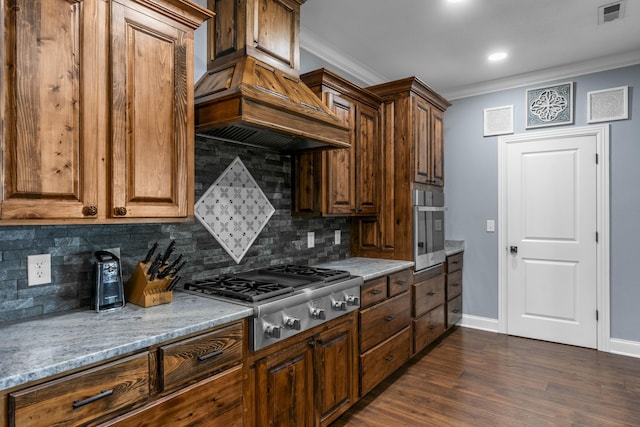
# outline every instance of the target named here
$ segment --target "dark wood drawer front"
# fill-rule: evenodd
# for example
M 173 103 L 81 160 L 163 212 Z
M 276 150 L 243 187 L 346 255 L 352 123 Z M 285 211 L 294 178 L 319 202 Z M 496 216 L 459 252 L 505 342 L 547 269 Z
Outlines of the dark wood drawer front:
M 461 295 L 447 302 L 447 328 L 452 326 L 461 320 L 462 316 L 462 295 Z
M 414 289 L 414 317 L 419 317 L 439 305 L 445 302 L 445 277 L 443 273 L 437 276 L 413 285 Z
M 378 278 L 366 282 L 361 289 L 361 308 L 367 307 L 383 300 L 387 298 L 387 277 L 386 276 Z
M 360 356 L 361 368 L 361 384 L 360 395 L 363 396 L 371 390 L 385 378 L 405 363 L 410 358 L 410 328 L 408 327 Z
M 445 305 L 443 304 L 413 321 L 414 329 L 414 352 L 418 352 L 426 347 L 441 335 L 445 330 Z
M 136 426 L 180 426 L 211 425 L 231 427 L 243 425 L 243 403 L 242 366 L 240 365 L 156 401 L 151 404 L 104 424 L 104 426 L 117 426 L 121 427 Z
M 447 301 L 461 294 L 462 292 L 462 270 L 458 270 L 452 273 L 447 274 Z
M 451 273 L 455 271 L 460 270 L 463 268 L 463 252 L 461 252 L 447 257 L 446 261 L 447 269 L 447 273 Z
M 412 272 L 409 270 L 404 270 L 399 272 L 392 274 L 388 276 L 388 293 L 390 297 L 394 296 L 403 292 L 407 291 L 412 283 Z
M 143 353 L 42 384 L 9 394 L 10 414 L 10 425 L 21 426 L 46 426 L 56 425 L 72 426 L 85 425 L 90 422 L 140 406 L 145 403 L 149 395 L 149 353 Z
M 174 390 L 187 384 L 221 371 L 228 368 L 241 363 L 242 359 L 242 352 L 243 330 L 242 323 L 237 323 L 227 327 L 196 337 L 161 347 L 159 351 L 160 355 L 162 390 L 167 391 Z
M 360 312 L 360 351 L 364 352 L 410 324 L 410 297 L 409 293 L 404 293 Z

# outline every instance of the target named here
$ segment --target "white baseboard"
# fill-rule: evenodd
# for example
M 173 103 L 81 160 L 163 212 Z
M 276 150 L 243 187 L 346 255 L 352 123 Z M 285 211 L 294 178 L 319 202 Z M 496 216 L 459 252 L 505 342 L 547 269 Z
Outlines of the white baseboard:
M 612 353 L 638 358 L 640 358 L 640 342 L 617 339 L 612 338 L 610 341 L 610 346 L 609 351 Z
M 462 320 L 460 326 L 476 329 L 492 332 L 498 332 L 498 320 L 494 319 L 477 316 L 463 314 Z
M 464 327 L 498 333 L 498 320 L 484 317 L 469 315 L 463 315 L 462 319 L 459 325 Z M 612 353 L 631 357 L 640 358 L 640 342 L 620 339 L 610 339 L 609 348 L 609 352 Z

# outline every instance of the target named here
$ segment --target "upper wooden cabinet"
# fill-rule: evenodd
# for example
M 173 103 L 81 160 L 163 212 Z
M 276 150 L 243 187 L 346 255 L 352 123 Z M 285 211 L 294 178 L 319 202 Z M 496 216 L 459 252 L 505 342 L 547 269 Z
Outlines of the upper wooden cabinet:
M 381 184 L 380 143 L 380 115 L 381 101 L 378 97 L 325 69 L 321 69 L 301 75 L 301 78 L 343 122 L 351 131 L 351 147 L 347 149 L 338 149 L 319 152 L 296 154 L 292 160 L 293 169 L 292 214 L 297 215 L 350 216 L 375 216 L 378 211 Z
M 193 209 L 193 32 L 212 13 L 190 1 L 150 0 L 96 1 L 50 0 L 45 1 L 7 0 L 1 18 L 6 30 L 0 41 L 4 49 L 0 52 L 4 65 L 0 75 L 3 86 L 1 115 L 3 125 L 0 143 L 4 154 L 3 189 L 0 217 L 6 223 L 28 219 L 71 222 L 108 222 L 116 218 L 171 218 L 191 216 Z

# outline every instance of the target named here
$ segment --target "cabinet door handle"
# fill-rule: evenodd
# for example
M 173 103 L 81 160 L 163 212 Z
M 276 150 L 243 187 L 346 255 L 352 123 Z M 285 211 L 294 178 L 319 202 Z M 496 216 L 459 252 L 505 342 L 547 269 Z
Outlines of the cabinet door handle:
M 117 207 L 113 209 L 116 216 L 125 216 L 127 213 L 127 209 L 124 207 Z
M 383 290 L 378 289 L 374 289 L 370 291 L 370 294 L 373 295 L 377 295 L 383 292 L 381 291 Z
M 387 316 L 386 315 L 385 320 L 389 322 L 390 321 L 394 320 L 397 317 L 394 315 L 388 315 L 390 316 Z
M 103 391 L 96 395 L 83 400 L 74 401 L 73 404 L 73 408 L 76 409 L 83 406 L 96 401 L 112 395 L 114 390 L 110 389 L 111 390 L 107 390 Z
M 85 206 L 83 209 L 83 214 L 86 216 L 96 216 L 98 212 L 98 210 L 96 206 Z
M 223 354 L 223 350 L 217 350 L 213 352 L 205 355 L 198 356 L 198 360 L 200 361 L 204 361 L 220 355 Z
M 394 354 L 392 354 L 390 355 L 386 357 L 385 356 L 385 361 L 390 362 L 395 359 L 396 355 Z

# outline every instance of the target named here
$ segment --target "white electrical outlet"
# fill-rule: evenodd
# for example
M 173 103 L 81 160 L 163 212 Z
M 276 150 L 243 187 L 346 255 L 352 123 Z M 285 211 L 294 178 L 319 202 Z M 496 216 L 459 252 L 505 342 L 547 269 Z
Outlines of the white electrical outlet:
M 335 230 L 335 234 L 334 241 L 335 245 L 339 245 L 341 242 L 341 230 Z
M 28 274 L 28 285 L 30 286 L 51 283 L 51 254 L 42 254 L 40 255 L 30 255 L 27 260 Z
M 495 232 L 495 220 L 487 220 L 486 229 L 487 232 Z
M 315 244 L 315 233 L 313 232 L 308 232 L 307 235 L 307 247 L 310 248 L 314 248 Z

